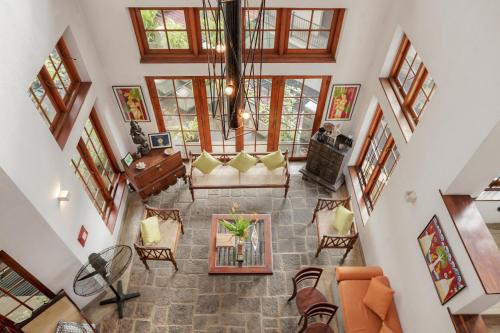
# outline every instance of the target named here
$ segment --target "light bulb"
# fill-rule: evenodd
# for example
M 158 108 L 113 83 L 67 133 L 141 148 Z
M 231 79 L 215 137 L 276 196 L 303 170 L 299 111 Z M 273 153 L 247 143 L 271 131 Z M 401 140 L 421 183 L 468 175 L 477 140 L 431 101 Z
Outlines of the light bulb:
M 243 119 L 246 120 L 250 118 L 250 113 L 246 111 L 243 111 L 245 112 L 241 112 L 243 113 L 241 114 Z
M 224 89 L 224 91 L 225 95 L 229 96 L 233 94 L 234 92 L 234 87 L 231 85 L 227 85 Z
M 221 53 L 225 52 L 226 48 L 227 47 L 223 44 L 217 44 L 215 48 L 216 52 Z

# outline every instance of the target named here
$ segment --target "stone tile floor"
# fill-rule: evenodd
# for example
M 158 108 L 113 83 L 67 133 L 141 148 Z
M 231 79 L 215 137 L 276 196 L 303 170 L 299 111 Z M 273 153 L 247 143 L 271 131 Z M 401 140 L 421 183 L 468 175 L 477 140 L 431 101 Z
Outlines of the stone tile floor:
M 149 200 L 149 205 L 167 208 L 171 207 L 180 208 L 185 224 L 185 234 L 181 236 L 176 255 L 180 271 L 176 272 L 170 262 L 150 262 L 151 271 L 147 271 L 135 255 L 129 271 L 123 276 L 124 283 L 130 291 L 139 291 L 142 296 L 126 304 L 124 318 L 119 320 L 113 306 L 98 307 L 96 300 L 86 308 L 86 312 L 97 325 L 101 333 L 223 332 L 227 333 L 248 332 L 296 332 L 299 316 L 294 302 L 286 303 L 292 291 L 291 278 L 298 269 L 304 266 L 318 266 L 326 268 L 319 286 L 332 303 L 331 288 L 334 268 L 343 254 L 342 250 L 323 250 L 318 259 L 314 257 L 317 246 L 316 226 L 310 224 L 317 197 L 342 198 L 347 195 L 344 187 L 336 193 L 327 192 L 321 187 L 302 180 L 296 166 L 292 171 L 291 187 L 287 199 L 283 198 L 284 189 L 202 190 L 195 192 L 196 201 L 192 202 L 188 187 L 181 182 Z M 273 266 L 274 274 L 269 276 L 209 276 L 207 259 L 211 215 L 215 213 L 226 213 L 235 202 L 239 203 L 241 212 L 268 212 L 272 214 Z M 127 210 L 120 238 L 122 244 L 131 244 L 138 233 L 139 222 L 143 213 L 143 206 L 136 193 L 129 196 Z M 349 255 L 344 265 L 363 265 L 362 252 L 359 243 Z

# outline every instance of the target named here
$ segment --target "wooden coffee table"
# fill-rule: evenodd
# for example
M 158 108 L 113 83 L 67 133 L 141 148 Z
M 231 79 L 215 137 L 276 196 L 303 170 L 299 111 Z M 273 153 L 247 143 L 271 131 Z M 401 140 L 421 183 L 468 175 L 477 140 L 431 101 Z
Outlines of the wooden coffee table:
M 250 234 L 255 226 L 258 238 L 256 249 L 252 244 L 250 239 L 246 240 L 244 246 L 244 258 L 242 263 L 236 260 L 236 246 L 228 246 L 216 247 L 217 235 L 227 233 L 225 228 L 218 221 L 224 219 L 230 221 L 232 215 L 224 214 L 213 214 L 212 218 L 210 242 L 209 265 L 209 274 L 272 274 L 272 248 L 271 225 L 271 218 L 269 214 L 238 214 L 250 218 L 257 216 L 258 220 L 255 224 L 250 227 Z M 226 238 L 223 241 L 219 240 L 219 244 L 229 243 Z

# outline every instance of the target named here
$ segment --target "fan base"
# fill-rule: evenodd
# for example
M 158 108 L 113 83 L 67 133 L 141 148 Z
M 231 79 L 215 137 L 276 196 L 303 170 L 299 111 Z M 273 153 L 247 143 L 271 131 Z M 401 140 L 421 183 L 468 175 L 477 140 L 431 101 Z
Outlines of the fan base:
M 117 284 L 117 289 L 115 289 L 111 284 L 110 287 L 113 292 L 117 296 L 115 297 L 104 300 L 100 302 L 100 305 L 103 305 L 115 303 L 117 304 L 118 314 L 120 319 L 123 318 L 123 308 L 125 301 L 129 300 L 130 299 L 135 298 L 140 296 L 140 293 L 136 293 L 124 294 L 121 279 Z

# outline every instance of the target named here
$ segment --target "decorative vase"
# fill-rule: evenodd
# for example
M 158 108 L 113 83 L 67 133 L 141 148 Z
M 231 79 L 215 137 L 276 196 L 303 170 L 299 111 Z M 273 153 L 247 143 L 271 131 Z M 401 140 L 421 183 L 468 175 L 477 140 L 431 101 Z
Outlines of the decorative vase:
M 236 258 L 239 263 L 240 261 L 240 263 L 244 261 L 244 238 L 242 237 L 236 237 L 236 242 L 237 254 Z

